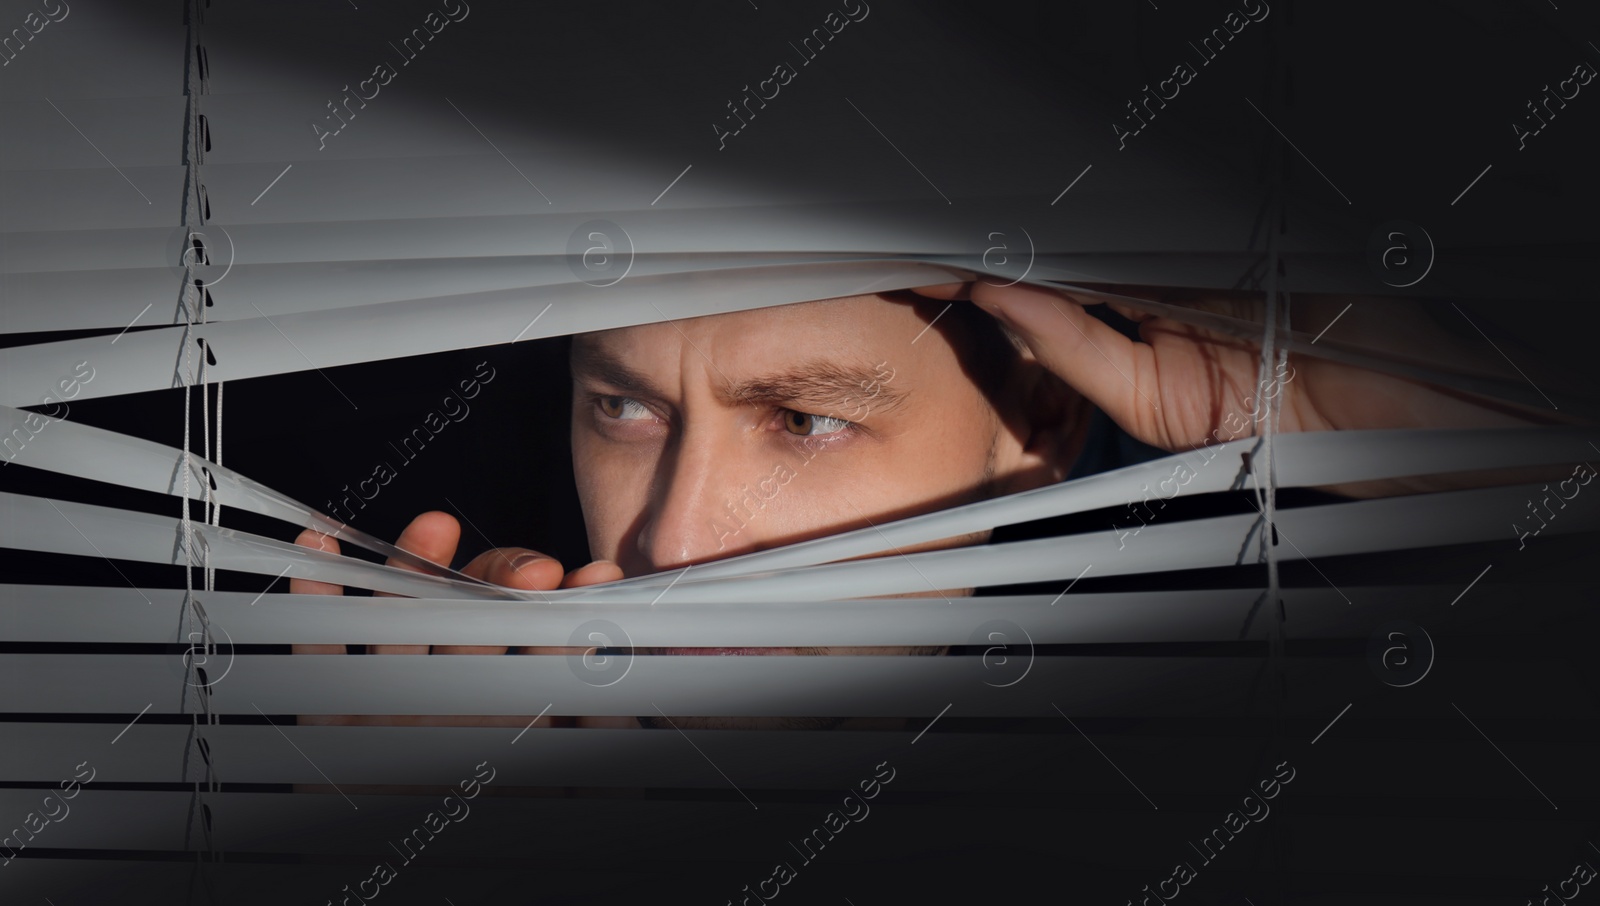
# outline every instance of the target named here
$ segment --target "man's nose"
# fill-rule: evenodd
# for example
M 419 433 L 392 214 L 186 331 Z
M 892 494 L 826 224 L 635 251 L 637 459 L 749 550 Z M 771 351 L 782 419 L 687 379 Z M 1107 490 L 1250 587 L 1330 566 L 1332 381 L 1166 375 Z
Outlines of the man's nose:
M 772 466 L 763 467 L 759 459 L 740 456 L 701 439 L 681 444 L 663 463 L 659 490 L 652 500 L 650 513 L 637 539 L 642 556 L 658 571 L 709 561 L 755 549 L 762 519 L 779 486 Z

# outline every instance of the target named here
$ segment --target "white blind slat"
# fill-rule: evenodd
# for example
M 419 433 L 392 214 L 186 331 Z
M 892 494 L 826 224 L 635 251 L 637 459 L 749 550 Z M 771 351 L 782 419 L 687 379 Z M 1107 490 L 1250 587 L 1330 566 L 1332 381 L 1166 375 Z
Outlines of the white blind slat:
M 620 624 L 634 645 L 665 647 L 940 645 L 971 643 L 974 630 L 988 621 L 1005 620 L 1025 627 L 1034 644 L 1127 642 L 1230 641 L 1243 637 L 1249 611 L 1261 593 L 1253 588 L 1123 593 L 973 597 L 705 604 L 671 599 L 655 604 L 519 603 L 426 599 L 374 600 L 370 598 L 210 592 L 202 597 L 212 625 L 225 628 L 232 644 L 328 643 L 567 646 L 577 628 L 596 618 Z M 53 586 L 0 586 L 0 619 L 10 640 L 31 642 L 170 643 L 175 639 L 171 614 L 181 609 L 182 591 Z M 1349 606 L 1330 589 L 1297 589 L 1286 593 L 1291 608 L 1309 612 Z M 1393 601 L 1413 591 L 1362 589 L 1370 599 Z M 1247 636 L 1261 638 L 1260 620 Z M 1330 622 L 1321 633 L 1333 635 L 1337 624 Z M 1009 642 L 1025 644 L 1020 634 Z
M 992 676 L 976 658 L 879 655 L 803 656 L 635 656 L 624 677 L 608 686 L 592 685 L 567 656 L 245 655 L 235 655 L 225 678 L 210 680 L 211 714 L 494 714 L 536 716 L 549 704 L 549 715 L 632 716 L 657 714 L 693 716 L 935 716 L 953 700 L 964 713 L 1017 717 L 1050 715 L 1050 700 L 1072 715 L 1171 716 L 1210 712 L 1238 699 L 1261 669 L 1259 656 L 1037 657 L 1025 681 L 1004 687 L 985 683 Z M 185 663 L 176 655 L 0 655 L 2 668 L 37 683 L 8 707 L 15 713 L 136 713 L 149 702 L 152 713 L 185 713 L 179 694 L 184 689 Z M 1186 678 L 1176 687 L 1170 679 L 1179 672 Z
M 497 770 L 495 787 L 576 787 L 723 788 L 725 782 L 694 756 L 677 732 L 618 733 L 610 730 L 534 728 L 519 738 L 522 727 L 335 727 L 220 724 L 206 729 L 213 750 L 227 760 L 230 782 L 326 785 L 328 777 L 354 784 L 452 785 L 462 780 L 463 752 L 490 759 Z M 741 782 L 757 789 L 833 789 L 838 783 L 838 764 L 871 765 L 903 753 L 920 729 L 822 734 L 773 730 L 684 730 L 690 739 L 740 768 Z M 1054 757 L 1082 741 L 1050 733 L 995 733 L 929 732 L 916 742 L 919 769 L 896 778 L 895 790 L 936 790 L 963 787 L 972 766 L 1016 757 L 1030 761 Z M 0 751 L 0 766 L 6 777 L 57 783 L 61 764 L 74 764 L 73 754 L 101 751 L 121 727 L 111 724 L 50 724 L 19 722 L 6 725 L 17 745 Z M 183 749 L 188 727 L 139 722 L 117 742 L 116 757 L 96 760 L 94 784 L 175 783 L 183 780 L 170 754 Z M 1218 786 L 1226 779 L 1226 764 L 1256 748 L 1252 742 L 1220 739 L 1216 748 L 1194 753 L 1200 764 L 1185 768 L 1203 788 Z M 1092 792 L 1104 779 L 1084 772 L 1062 771 L 1030 779 L 1034 790 Z M 1137 735 L 1110 733 L 1110 745 L 1139 749 L 1153 744 Z M 296 756 L 284 735 L 315 758 L 317 767 Z M 1172 737 L 1157 737 L 1159 746 L 1169 744 Z
M 952 271 L 936 266 L 901 263 L 768 268 L 724 273 L 714 279 L 695 274 L 625 280 L 603 288 L 582 283 L 409 301 L 196 326 L 190 334 L 214 350 L 217 365 L 208 368 L 208 381 L 217 382 L 412 355 L 509 343 L 519 338 L 528 339 L 792 303 L 797 301 L 891 290 L 950 281 Z M 95 338 L 12 348 L 0 361 L 0 405 L 31 405 L 37 401 L 33 389 L 39 374 L 52 374 L 81 360 L 91 360 L 106 376 L 82 386 L 81 399 L 173 387 L 173 331 L 147 331 L 126 334 L 115 344 Z

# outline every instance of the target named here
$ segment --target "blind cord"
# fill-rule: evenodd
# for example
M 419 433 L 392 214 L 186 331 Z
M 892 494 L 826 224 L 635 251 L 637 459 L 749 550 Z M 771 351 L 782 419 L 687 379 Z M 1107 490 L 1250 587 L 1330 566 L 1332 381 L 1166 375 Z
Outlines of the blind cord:
M 204 591 L 215 591 L 215 575 L 207 545 L 197 553 L 191 509 L 194 462 L 192 454 L 192 391 L 197 378 L 201 385 L 202 437 L 205 459 L 211 459 L 210 398 L 205 371 L 214 354 L 203 338 L 194 336 L 195 324 L 206 324 L 206 289 L 195 273 L 200 262 L 210 263 L 203 241 L 197 245 L 195 227 L 205 222 L 200 171 L 206 139 L 200 111 L 200 95 L 206 92 L 206 78 L 201 30 L 205 0 L 190 0 L 185 4 L 186 56 L 185 182 L 182 310 L 184 318 L 182 368 L 183 418 L 181 532 L 185 561 L 186 670 L 182 694 L 191 722 L 182 757 L 183 773 L 194 781 L 185 829 L 185 848 L 193 847 L 197 818 L 205 852 L 195 849 L 195 866 L 190 878 L 188 901 L 192 904 L 202 889 L 208 902 L 216 902 L 216 894 L 207 865 L 218 860 L 211 808 L 206 796 L 219 790 L 209 743 L 202 727 L 219 723 L 210 706 L 210 677 L 203 666 L 217 650 L 205 609 L 195 592 L 194 569 L 201 568 Z M 204 518 L 212 526 L 218 525 L 219 511 L 213 496 L 214 476 L 207 470 L 201 496 Z M 196 344 L 203 350 L 197 373 L 194 358 Z M 219 386 L 218 453 L 220 457 L 220 416 L 221 394 Z

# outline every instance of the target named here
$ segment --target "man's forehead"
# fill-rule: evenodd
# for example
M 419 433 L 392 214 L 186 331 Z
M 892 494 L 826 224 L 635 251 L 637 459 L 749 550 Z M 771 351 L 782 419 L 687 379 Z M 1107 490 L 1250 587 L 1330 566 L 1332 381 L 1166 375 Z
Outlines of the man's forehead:
M 669 387 L 677 381 L 677 362 L 688 356 L 707 363 L 706 372 L 719 396 L 731 404 L 805 404 L 819 409 L 836 408 L 867 391 L 875 395 L 878 409 L 891 409 L 905 401 L 906 380 L 889 389 L 898 371 L 910 365 L 919 352 L 908 343 L 921 324 L 908 307 L 871 297 L 855 297 L 610 330 L 574 337 L 572 364 L 575 375 L 625 391 L 654 396 L 670 396 Z M 874 306 L 855 304 L 857 299 L 879 303 Z M 901 324 L 885 323 L 884 317 L 902 320 Z
M 907 349 L 909 340 L 927 326 L 911 306 L 876 294 L 813 301 L 678 320 L 668 320 L 577 335 L 572 339 L 575 361 L 626 355 L 635 360 L 667 347 L 692 346 L 720 366 L 726 358 L 732 366 L 743 359 L 759 359 L 767 365 L 823 359 L 845 368 L 882 363 L 889 352 Z

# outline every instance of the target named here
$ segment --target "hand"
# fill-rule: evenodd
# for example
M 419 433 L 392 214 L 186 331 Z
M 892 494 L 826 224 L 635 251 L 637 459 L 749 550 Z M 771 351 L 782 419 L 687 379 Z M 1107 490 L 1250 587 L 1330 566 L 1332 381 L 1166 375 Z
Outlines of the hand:
M 621 568 L 609 561 L 597 561 L 565 574 L 560 563 L 547 555 L 523 548 L 495 548 L 478 555 L 461 571 L 468 575 L 509 588 L 547 590 L 591 585 L 622 578 Z M 448 566 L 455 554 L 461 537 L 459 522 L 446 512 L 430 511 L 415 518 L 401 534 L 395 545 L 432 563 Z M 309 715 L 298 718 L 301 725 L 468 726 L 529 726 L 529 717 L 503 716 L 351 716 Z M 414 645 L 374 645 L 369 650 L 375 654 L 506 654 L 508 646 Z M 295 594 L 343 595 L 343 588 L 335 584 L 291 578 L 289 592 Z M 296 544 L 337 554 L 340 546 L 334 538 L 307 528 L 296 540 Z M 346 654 L 346 645 L 292 645 L 294 654 Z M 518 654 L 565 653 L 563 648 L 519 647 Z M 390 559 L 388 565 L 415 571 L 414 567 Z M 544 717 L 536 724 L 551 727 L 558 718 Z M 378 591 L 375 596 L 394 596 Z
M 1259 387 L 1260 342 L 1250 342 L 1110 303 L 1114 310 L 1138 324 L 1140 341 L 1131 340 L 1084 310 L 1099 302 L 1050 288 L 1025 285 L 996 286 L 982 280 L 917 289 L 918 294 L 940 299 L 968 299 L 1001 321 L 1024 341 L 1033 358 L 1103 411 L 1136 440 L 1174 452 L 1249 435 L 1254 414 L 1265 409 L 1273 395 L 1281 393 L 1279 432 L 1416 427 L 1500 427 L 1539 423 L 1508 405 L 1484 402 L 1418 382 L 1318 358 L 1292 354 L 1282 374 Z M 1489 349 L 1445 348 L 1450 337 L 1416 308 L 1390 300 L 1296 296 L 1292 314 L 1296 324 L 1328 325 L 1350 301 L 1355 303 L 1338 324 L 1341 341 L 1357 336 L 1364 345 L 1382 346 L 1364 335 L 1421 336 L 1437 341 L 1430 355 L 1478 365 Z M 1201 309 L 1259 320 L 1261 299 L 1218 292 L 1201 297 Z

